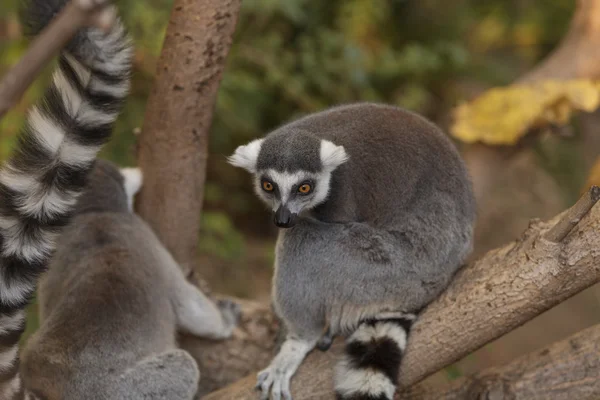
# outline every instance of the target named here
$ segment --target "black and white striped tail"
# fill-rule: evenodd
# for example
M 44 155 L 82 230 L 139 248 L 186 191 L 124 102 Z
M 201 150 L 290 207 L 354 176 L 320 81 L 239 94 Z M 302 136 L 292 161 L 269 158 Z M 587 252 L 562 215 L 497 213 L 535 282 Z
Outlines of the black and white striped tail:
M 86 178 L 101 147 L 108 140 L 129 88 L 129 76 L 131 68 L 132 48 L 123 26 L 118 21 L 107 35 L 91 28 L 79 32 L 77 36 L 61 54 L 52 82 L 41 101 L 30 110 L 26 124 L 19 135 L 15 150 L 7 162 L 0 169 L 0 400 L 23 399 L 23 390 L 18 373 L 18 343 L 25 327 L 25 308 L 33 295 L 39 274 L 44 270 L 55 247 L 55 241 L 62 228 L 69 220 L 76 202 L 85 184 Z M 32 0 L 29 5 L 31 11 L 24 14 L 36 34 L 65 4 L 67 0 Z
M 403 314 L 389 318 L 375 319 L 364 321 L 352 335 L 347 339 L 345 353 L 342 360 L 337 366 L 335 376 L 335 388 L 337 400 L 392 400 L 396 389 L 400 365 L 410 329 L 416 317 L 412 314 Z

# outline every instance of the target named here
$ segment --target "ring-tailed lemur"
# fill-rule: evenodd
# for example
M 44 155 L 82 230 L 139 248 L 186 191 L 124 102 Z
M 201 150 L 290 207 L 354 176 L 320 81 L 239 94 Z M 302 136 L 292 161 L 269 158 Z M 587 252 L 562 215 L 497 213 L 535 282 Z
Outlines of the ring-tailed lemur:
M 18 344 L 25 327 L 25 309 L 35 290 L 38 277 L 45 268 L 54 249 L 57 236 L 69 220 L 97 154 L 101 147 L 109 138 L 129 87 L 129 76 L 132 52 L 122 26 L 117 23 L 107 35 L 92 28 L 78 33 L 62 53 L 51 84 L 38 104 L 29 111 L 27 123 L 19 134 L 15 150 L 0 171 L 0 400 L 23 399 L 23 390 L 18 371 Z M 52 19 L 66 1 L 32 0 L 25 15 L 31 34 L 36 34 Z M 113 9 L 104 9 L 98 13 L 114 13 Z M 104 0 L 95 0 L 99 5 Z
M 131 211 L 132 198 L 142 182 L 139 169 L 125 169 L 121 171 L 107 161 L 98 160 L 90 176 L 88 186 L 79 200 L 73 219 L 61 235 L 48 270 L 41 278 L 39 294 L 41 325 L 23 351 L 21 373 L 25 389 L 45 400 L 120 400 L 124 399 L 171 400 L 191 400 L 196 394 L 199 374 L 195 361 L 188 353 L 176 347 L 176 328 L 198 336 L 224 340 L 231 335 L 239 316 L 237 304 L 224 301 L 215 304 L 186 280 L 179 266 L 146 223 Z
M 280 351 L 268 368 L 259 373 L 257 387 L 262 393 L 262 398 L 291 399 L 290 380 L 307 353 L 320 343 L 326 346 L 330 335 L 347 336 L 345 355 L 336 368 L 335 388 L 338 399 L 392 399 L 396 387 L 398 371 L 410 328 L 418 313 L 445 288 L 470 251 L 475 213 L 475 203 L 468 174 L 457 151 L 449 139 L 434 125 L 418 115 L 395 107 L 368 103 L 358 103 L 334 108 L 308 116 L 280 127 L 265 137 L 238 148 L 229 160 L 232 164 L 246 169 L 254 175 L 256 192 L 274 212 L 275 224 L 282 228 L 277 239 L 273 298 L 275 310 L 285 323 L 288 333 Z

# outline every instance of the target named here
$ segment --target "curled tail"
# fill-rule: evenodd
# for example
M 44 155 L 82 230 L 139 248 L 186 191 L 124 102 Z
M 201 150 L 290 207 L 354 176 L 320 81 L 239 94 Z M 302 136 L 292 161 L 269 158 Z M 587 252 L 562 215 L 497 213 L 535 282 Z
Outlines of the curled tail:
M 396 317 L 368 320 L 363 322 L 347 340 L 344 357 L 337 367 L 335 375 L 335 387 L 337 400 L 392 400 L 396 389 L 399 370 L 401 361 L 406 345 L 409 332 L 416 316 L 412 314 L 405 314 Z
M 129 89 L 132 49 L 123 26 L 117 21 L 107 35 L 94 28 L 82 30 L 61 54 L 58 67 L 54 73 L 51 84 L 40 101 L 29 112 L 26 123 L 19 134 L 16 146 L 10 158 L 0 170 L 0 399 L 22 399 L 23 391 L 18 372 L 18 344 L 25 327 L 25 308 L 33 296 L 40 273 L 44 271 L 54 250 L 57 237 L 69 220 L 77 200 L 84 187 L 87 176 L 102 145 L 107 142 Z M 65 4 L 67 0 L 31 0 L 24 15 L 30 35 L 38 33 Z

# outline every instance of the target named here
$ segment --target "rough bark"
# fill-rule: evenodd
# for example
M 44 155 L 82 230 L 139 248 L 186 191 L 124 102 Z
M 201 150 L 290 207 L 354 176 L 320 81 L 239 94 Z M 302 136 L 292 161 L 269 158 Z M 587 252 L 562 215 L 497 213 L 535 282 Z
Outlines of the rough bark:
M 400 395 L 399 399 L 424 400 L 436 400 L 440 399 L 451 400 L 476 399 L 505 400 L 534 400 L 538 399 L 569 400 L 574 399 L 583 400 L 600 398 L 600 325 L 596 325 L 544 349 L 519 358 L 504 366 L 487 369 L 472 376 L 458 379 L 443 387 L 433 387 L 421 384 L 415 385 Z
M 426 309 L 417 322 L 410 337 L 400 374 L 401 386 L 408 387 L 517 327 L 575 294 L 600 281 L 600 254 L 597 250 L 600 246 L 600 207 L 596 207 L 574 227 L 564 222 L 573 220 L 581 203 L 549 222 L 533 221 L 520 238 L 504 247 L 490 251 L 478 261 L 463 268 L 457 275 L 446 292 Z M 332 399 L 332 370 L 341 346 L 338 342 L 328 353 L 313 352 L 305 361 L 293 380 L 292 391 L 295 400 L 312 399 Z M 235 384 L 206 396 L 207 400 L 234 399 L 253 399 L 257 396 L 254 390 L 255 376 L 251 375 Z M 561 242 L 553 242 L 543 236 L 558 224 L 565 228 L 556 228 L 563 233 L 573 229 Z
M 595 79 L 600 77 L 600 54 L 597 50 L 600 46 L 600 0 L 577 0 L 577 7 L 568 31 L 556 49 L 543 61 L 537 66 L 519 79 L 516 83 L 527 83 L 547 79 L 556 79 L 560 80 L 584 78 L 589 79 Z
M 94 25 L 105 30 L 109 29 L 114 21 L 115 14 L 113 9 L 108 8 L 109 0 L 98 0 L 94 2 L 83 0 L 72 0 L 54 19 L 33 41 L 26 52 L 16 65 L 11 68 L 0 81 L 0 118 L 16 103 L 49 61 L 63 48 L 79 29 L 89 25 Z
M 158 62 L 156 81 L 148 102 L 138 148 L 138 164 L 144 172 L 144 184 L 138 198 L 137 209 L 141 215 L 151 226 L 188 275 L 197 260 L 197 248 L 207 155 L 208 136 L 218 89 L 226 57 L 230 48 L 240 6 L 240 0 L 175 0 L 161 55 Z

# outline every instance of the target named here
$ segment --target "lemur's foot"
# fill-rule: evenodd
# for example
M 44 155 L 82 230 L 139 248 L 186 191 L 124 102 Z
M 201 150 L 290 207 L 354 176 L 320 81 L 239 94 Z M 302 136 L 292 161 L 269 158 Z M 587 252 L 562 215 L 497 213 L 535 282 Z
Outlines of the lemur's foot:
M 325 332 L 325 333 L 319 340 L 316 345 L 316 348 L 321 351 L 324 352 L 329 350 L 333 342 L 334 338 L 329 329 Z
M 260 400 L 269 400 L 269 396 L 273 400 L 292 400 L 290 389 L 290 381 L 297 369 L 308 352 L 313 349 L 317 339 L 313 341 L 306 341 L 295 338 L 288 338 L 283 344 L 278 354 L 273 360 L 269 366 L 258 374 L 256 387 L 261 393 Z
M 238 325 L 240 321 L 241 317 L 241 307 L 236 303 L 231 300 L 223 299 L 217 301 L 217 306 L 221 313 L 225 330 L 225 338 L 230 337 L 233 331 Z
M 272 400 L 292 400 L 290 389 L 290 384 L 291 376 L 295 371 L 290 372 L 269 366 L 258 374 L 257 383 L 256 387 L 261 393 L 260 400 L 268 400 L 270 393 Z

